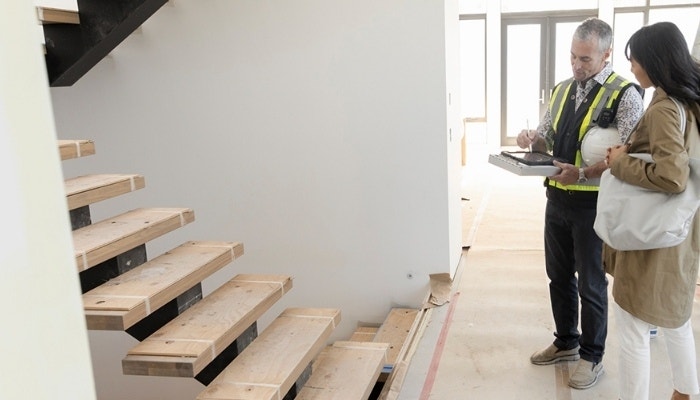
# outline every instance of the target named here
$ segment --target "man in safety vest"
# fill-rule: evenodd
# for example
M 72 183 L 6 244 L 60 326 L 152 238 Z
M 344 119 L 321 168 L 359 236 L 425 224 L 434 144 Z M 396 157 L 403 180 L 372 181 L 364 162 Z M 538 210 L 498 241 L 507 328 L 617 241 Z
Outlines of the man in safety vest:
M 570 55 L 573 77 L 556 85 L 547 110 L 537 130 L 523 130 L 518 134 L 517 143 L 522 149 L 531 146 L 538 151 L 551 151 L 556 158 L 565 162 L 554 162 L 561 172 L 545 179 L 547 198 L 544 241 L 546 270 L 549 280 L 550 300 L 555 323 L 554 342 L 545 349 L 534 353 L 530 360 L 535 365 L 547 365 L 562 361 L 579 361 L 568 383 L 572 388 L 585 389 L 594 385 L 603 371 L 602 361 L 607 333 L 607 279 L 601 263 L 602 242 L 593 229 L 595 217 L 599 178 L 606 167 L 603 160 L 588 166 L 582 161 L 581 142 L 588 131 L 595 126 L 617 128 L 621 144 L 632 131 L 643 110 L 642 89 L 613 72 L 608 60 L 612 50 L 612 29 L 608 24 L 598 18 L 589 18 L 578 26 L 573 36 Z M 580 317 L 581 332 L 577 329 Z M 579 317 L 579 296 L 581 305 L 581 312 Z

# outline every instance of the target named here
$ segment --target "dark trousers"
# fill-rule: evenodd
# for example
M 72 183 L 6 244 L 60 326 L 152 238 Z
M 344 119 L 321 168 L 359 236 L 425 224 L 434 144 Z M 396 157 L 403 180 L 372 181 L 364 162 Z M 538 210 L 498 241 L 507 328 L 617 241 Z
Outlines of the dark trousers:
M 593 226 L 596 213 L 595 205 L 564 201 L 548 196 L 545 217 L 545 251 L 546 271 L 549 279 L 550 299 L 556 328 L 554 344 L 561 349 L 570 349 L 580 345 L 580 355 L 582 359 L 596 363 L 602 361 L 607 333 L 607 312 L 608 308 L 607 289 L 608 282 L 601 262 L 602 242 L 595 233 Z M 578 329 L 579 315 L 579 296 L 581 305 L 581 334 Z

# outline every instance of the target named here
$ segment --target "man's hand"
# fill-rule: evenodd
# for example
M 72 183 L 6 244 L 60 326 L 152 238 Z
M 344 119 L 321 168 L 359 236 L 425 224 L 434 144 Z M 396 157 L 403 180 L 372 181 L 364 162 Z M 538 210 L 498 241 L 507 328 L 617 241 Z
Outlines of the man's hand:
M 566 163 L 561 162 L 554 160 L 553 165 L 560 168 L 560 172 L 556 175 L 550 176 L 549 179 L 558 182 L 563 185 L 569 185 L 574 184 L 578 182 L 579 174 L 579 168 L 574 165 Z
M 518 135 L 516 139 L 517 145 L 521 148 L 530 148 L 534 143 L 538 141 L 539 137 L 536 130 L 523 129 Z

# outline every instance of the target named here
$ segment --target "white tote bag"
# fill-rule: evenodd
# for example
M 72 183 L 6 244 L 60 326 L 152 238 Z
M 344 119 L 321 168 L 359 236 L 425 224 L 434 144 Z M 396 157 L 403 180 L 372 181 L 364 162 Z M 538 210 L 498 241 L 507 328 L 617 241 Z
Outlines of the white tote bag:
M 601 177 L 594 230 L 605 243 L 618 250 L 644 250 L 676 246 L 686 238 L 692 225 L 693 218 L 700 204 L 700 160 L 692 158 L 690 162 L 690 174 L 685 190 L 677 195 L 651 190 L 627 183 L 615 177 L 607 169 Z
M 685 240 L 691 228 L 694 216 L 700 205 L 700 159 L 690 158 L 690 173 L 685 191 L 677 194 L 671 194 L 647 189 L 627 183 L 615 177 L 607 169 L 601 176 L 594 229 L 600 238 L 611 247 L 620 250 L 644 250 L 676 246 Z M 681 106 L 673 99 L 680 111 L 682 133 L 685 127 L 685 113 Z M 629 154 L 649 162 L 653 162 L 649 154 Z

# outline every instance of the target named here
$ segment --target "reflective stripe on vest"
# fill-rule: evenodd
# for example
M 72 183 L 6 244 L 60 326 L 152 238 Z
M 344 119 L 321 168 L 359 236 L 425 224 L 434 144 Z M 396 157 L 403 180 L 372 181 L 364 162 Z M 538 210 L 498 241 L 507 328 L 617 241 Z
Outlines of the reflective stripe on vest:
M 632 83 L 624 79 L 613 72 L 599 89 L 597 94 L 588 106 L 588 110 L 581 123 L 579 130 L 578 141 L 579 145 L 576 151 L 575 166 L 580 168 L 582 164 L 582 157 L 580 148 L 580 144 L 587 131 L 594 126 L 602 110 L 606 108 L 611 108 L 618 100 L 624 88 Z M 550 115 L 552 116 L 552 127 L 556 133 L 559 122 L 563 112 L 564 106 L 571 90 L 575 90 L 575 86 L 576 82 L 572 78 L 563 82 L 555 88 L 549 106 Z M 549 185 L 565 190 L 576 191 L 598 191 L 598 184 L 583 184 L 563 185 L 552 180 L 548 180 Z

